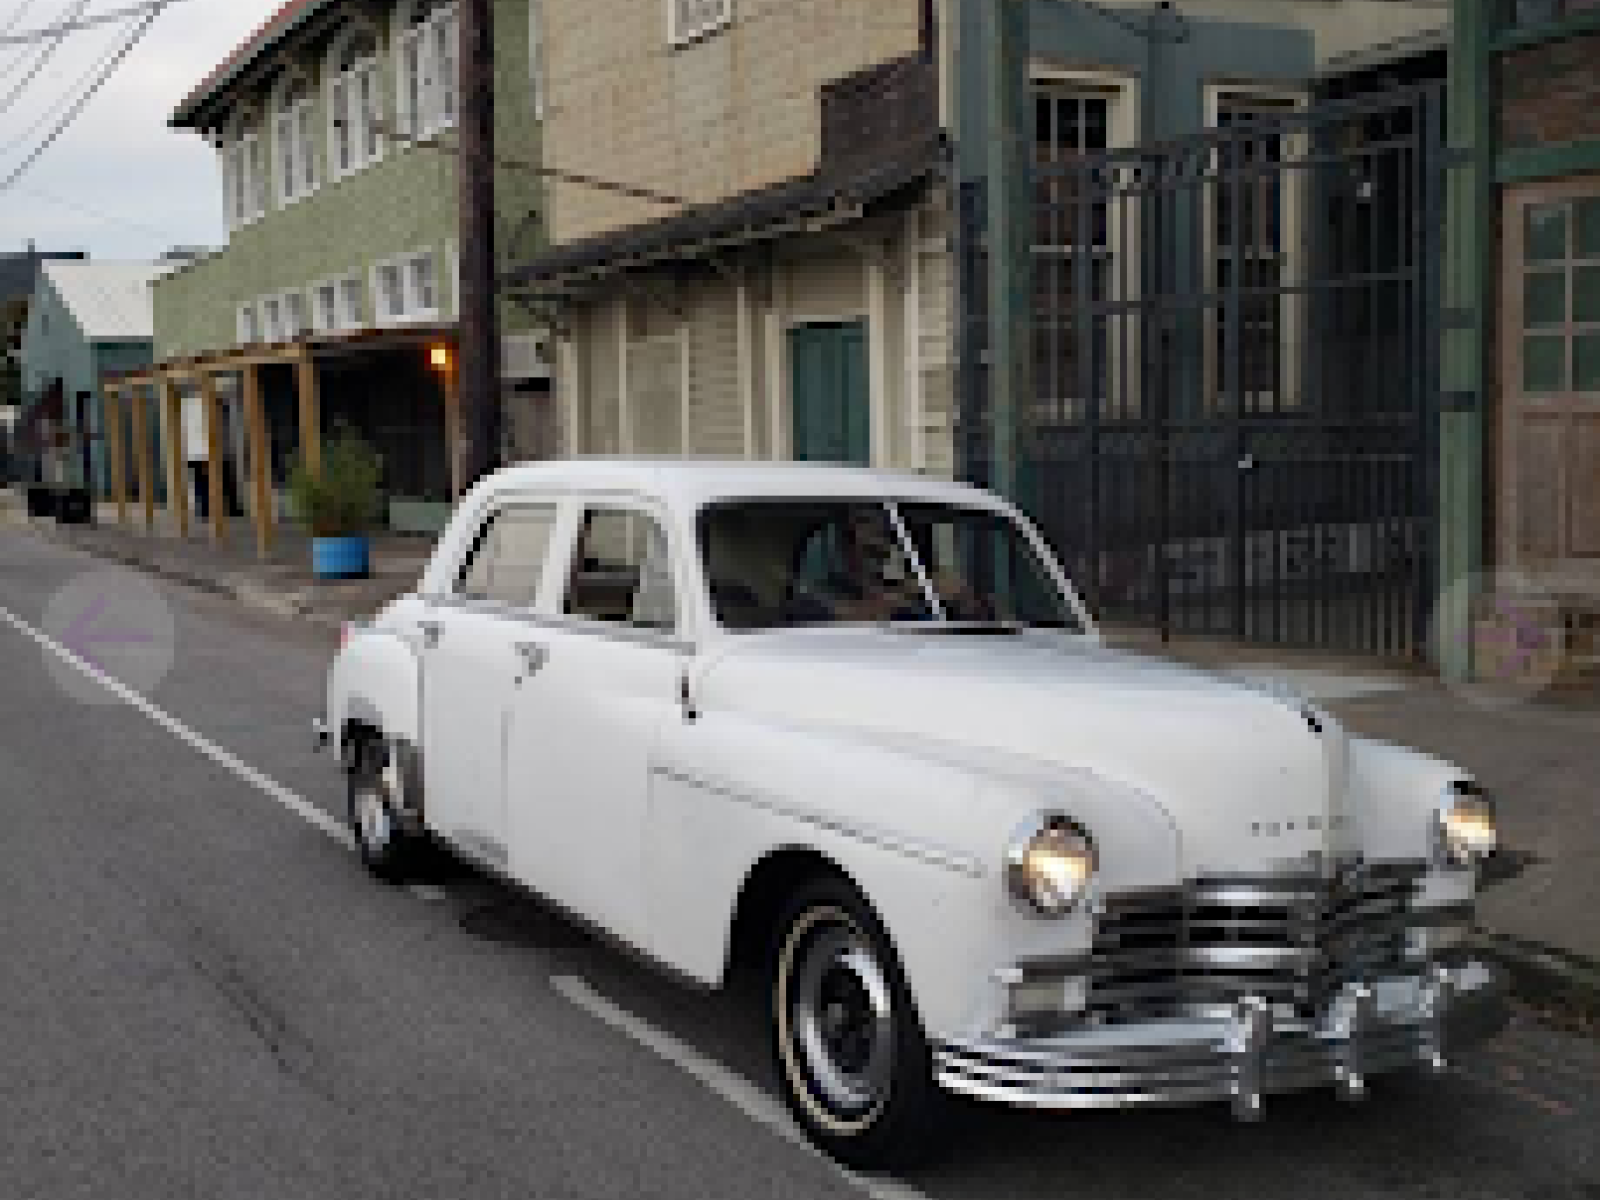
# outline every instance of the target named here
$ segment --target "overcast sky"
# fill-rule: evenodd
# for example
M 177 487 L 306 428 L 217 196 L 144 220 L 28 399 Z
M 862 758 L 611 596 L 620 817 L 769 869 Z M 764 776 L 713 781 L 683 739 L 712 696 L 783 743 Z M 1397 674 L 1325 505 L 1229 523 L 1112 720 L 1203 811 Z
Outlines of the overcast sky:
M 217 244 L 223 239 L 220 182 L 212 151 L 198 135 L 169 129 L 165 122 L 178 101 L 274 12 L 282 0 L 180 0 L 159 16 L 144 39 L 66 133 L 13 188 L 0 192 L 0 251 L 24 249 L 30 237 L 43 249 L 84 250 L 99 258 L 151 258 L 175 244 Z M 57 122 L 51 108 L 62 102 L 102 56 L 120 41 L 122 25 L 74 33 L 37 77 L 0 116 L 0 180 L 10 173 Z M 51 24 L 71 7 L 68 0 L 0 0 L 0 30 L 22 10 L 17 32 Z M 35 62 L 38 50 L 0 45 L 0 105 Z M 126 8 L 130 0 L 89 0 L 89 14 Z

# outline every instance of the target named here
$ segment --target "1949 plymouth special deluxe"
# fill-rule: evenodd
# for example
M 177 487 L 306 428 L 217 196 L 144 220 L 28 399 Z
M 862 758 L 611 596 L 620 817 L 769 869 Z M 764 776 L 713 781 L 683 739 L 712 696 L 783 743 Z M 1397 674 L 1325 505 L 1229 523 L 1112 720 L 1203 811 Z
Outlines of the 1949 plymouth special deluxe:
M 762 971 L 776 1074 L 794 1116 L 816 1144 L 858 1166 L 903 1162 L 927 1148 L 950 1093 L 1038 1108 L 1069 1109 L 1227 1099 L 1242 1118 L 1259 1116 L 1265 1094 L 1327 1085 L 1358 1098 L 1374 1074 L 1414 1066 L 1442 1070 L 1448 1055 L 1499 1028 L 1506 1007 L 1495 975 L 1463 950 L 1480 866 L 1496 849 L 1493 808 L 1474 781 L 1451 764 L 1347 734 L 1330 714 L 1285 692 L 1107 648 L 1051 551 L 1013 506 L 970 487 L 851 468 L 594 460 L 507 469 L 482 483 L 462 502 L 418 588 L 351 635 L 332 669 L 319 737 L 341 753 L 358 853 L 380 878 L 398 880 L 428 838 L 550 901 L 679 975 L 709 987 Z

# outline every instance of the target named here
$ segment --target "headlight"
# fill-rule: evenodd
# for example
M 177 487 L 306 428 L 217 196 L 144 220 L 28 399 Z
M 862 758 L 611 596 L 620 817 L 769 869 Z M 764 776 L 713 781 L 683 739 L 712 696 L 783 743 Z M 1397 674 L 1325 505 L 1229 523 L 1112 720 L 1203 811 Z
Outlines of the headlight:
M 1437 813 L 1436 843 L 1441 860 L 1447 865 L 1463 867 L 1482 862 L 1494 854 L 1498 844 L 1497 825 L 1492 801 L 1474 784 L 1466 781 L 1457 781 L 1447 788 Z
M 1006 885 L 1013 898 L 1037 915 L 1055 917 L 1066 916 L 1081 902 L 1098 869 L 1097 853 L 1092 838 L 1070 819 L 1060 814 L 1042 814 L 1018 831 L 1008 849 L 1005 872 Z

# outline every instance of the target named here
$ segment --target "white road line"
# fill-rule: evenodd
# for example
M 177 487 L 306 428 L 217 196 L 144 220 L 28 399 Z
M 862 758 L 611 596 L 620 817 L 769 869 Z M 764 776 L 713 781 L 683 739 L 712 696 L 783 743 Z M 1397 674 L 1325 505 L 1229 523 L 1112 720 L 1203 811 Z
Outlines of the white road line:
M 673 1036 L 646 1023 L 595 992 L 584 981 L 570 976 L 557 976 L 551 982 L 558 993 L 610 1027 L 626 1035 L 701 1082 L 753 1120 L 792 1143 L 821 1157 L 873 1200 L 926 1200 L 924 1193 L 893 1179 L 866 1176 L 844 1169 L 809 1145 L 778 1102 L 744 1079 Z M 334 818 L 195 731 L 117 679 L 89 663 L 2 606 L 0 619 L 128 704 L 186 744 L 250 784 L 341 845 L 350 848 L 353 842 L 347 828 Z
M 344 824 L 195 731 L 123 683 L 91 664 L 5 608 L 0 607 L 0 619 L 125 702 L 192 748 L 259 790 L 342 846 L 349 848 L 353 845 L 350 833 Z
M 924 1192 L 893 1178 L 863 1175 L 844 1168 L 815 1149 L 803 1136 L 781 1103 L 739 1075 L 706 1056 L 673 1035 L 646 1022 L 601 995 L 581 979 L 573 976 L 555 976 L 550 980 L 557 993 L 598 1020 L 629 1037 L 701 1083 L 757 1123 L 826 1162 L 852 1184 L 874 1200 L 928 1200 Z

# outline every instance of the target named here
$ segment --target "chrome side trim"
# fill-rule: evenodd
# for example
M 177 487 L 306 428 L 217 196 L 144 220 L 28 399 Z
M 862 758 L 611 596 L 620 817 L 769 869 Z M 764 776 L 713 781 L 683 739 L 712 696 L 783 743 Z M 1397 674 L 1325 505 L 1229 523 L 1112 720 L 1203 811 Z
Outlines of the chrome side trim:
M 691 656 L 698 651 L 697 643 L 675 635 L 614 623 L 564 615 L 538 613 L 489 600 L 437 595 L 424 598 L 430 608 L 497 617 L 536 629 L 568 632 L 620 642 L 663 649 Z
M 802 823 L 925 863 L 951 870 L 971 878 L 980 879 L 988 873 L 976 858 L 957 850 L 842 819 L 749 790 L 659 765 L 653 765 L 652 774 L 662 779 L 696 789 L 782 817 Z

